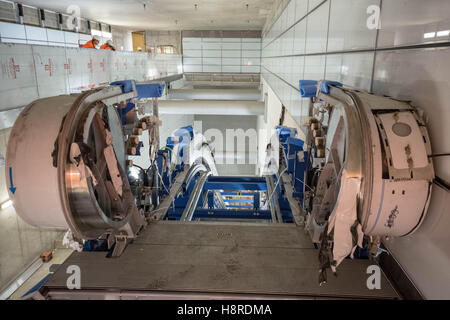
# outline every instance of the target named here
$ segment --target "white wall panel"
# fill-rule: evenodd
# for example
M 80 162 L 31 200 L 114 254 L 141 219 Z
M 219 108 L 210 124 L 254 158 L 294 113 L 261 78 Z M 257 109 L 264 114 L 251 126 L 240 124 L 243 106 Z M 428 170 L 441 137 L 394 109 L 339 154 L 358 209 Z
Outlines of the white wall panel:
M 222 58 L 222 65 L 235 66 L 240 66 L 241 64 L 241 59 L 237 58 Z
M 425 33 L 434 33 L 445 30 L 450 30 L 450 21 L 449 17 L 450 7 L 450 1 L 446 0 L 383 0 L 381 17 L 382 27 L 380 31 L 378 45 L 382 47 L 408 45 L 446 41 L 450 41 L 450 35 L 438 37 L 436 33 L 434 37 L 428 38 L 424 37 Z
M 241 66 L 231 66 L 223 65 L 222 68 L 222 72 L 229 73 L 240 73 L 241 71 Z
M 222 43 L 218 43 L 212 42 L 211 43 L 207 42 L 203 42 L 202 45 L 202 49 L 205 50 L 221 50 L 222 48 Z
M 88 56 L 80 53 L 80 49 L 72 48 L 66 48 L 66 56 L 67 54 L 66 66 L 68 77 L 68 85 L 70 93 L 80 92 L 83 88 L 84 85 L 87 90 L 89 79 L 87 73 Z
M 183 41 L 183 49 L 186 50 L 197 50 L 201 49 L 201 43 L 195 42 L 189 42 Z
M 242 50 L 242 57 L 251 57 L 260 58 L 261 54 L 261 52 L 260 51 L 252 50 Z
M 203 58 L 202 61 L 203 65 L 221 65 L 222 63 L 222 59 L 220 58 Z
M 222 68 L 219 64 L 219 66 L 207 65 L 203 65 L 203 72 L 222 72 Z
M 139 81 L 149 80 L 159 77 L 181 72 L 181 57 L 177 55 L 163 55 L 149 56 L 145 53 L 140 53 L 72 48 L 7 44 L 0 43 L 0 56 L 2 71 L 0 82 L 0 111 L 24 106 L 39 98 L 79 92 L 108 83 L 112 81 L 131 79 Z
M 326 52 L 327 42 L 328 22 L 327 24 L 329 13 L 329 0 L 327 3 L 321 6 L 310 14 L 308 15 L 307 20 L 307 30 L 306 53 L 315 53 Z
M 241 42 L 232 42 L 228 43 L 222 43 L 222 50 L 241 50 L 242 46 Z
M 220 50 L 202 50 L 202 56 L 205 57 L 219 57 L 219 59 L 222 55 Z
M 45 28 L 36 27 L 30 26 L 25 26 L 25 29 L 27 40 L 39 41 L 43 42 L 47 42 L 47 33 Z
M 184 50 L 183 52 L 183 56 L 186 58 L 197 57 L 201 58 L 202 56 L 202 51 L 200 50 Z
M 286 20 L 286 27 L 288 28 L 292 26 L 294 24 L 295 20 L 296 8 L 296 4 L 295 0 L 290 0 L 285 10 L 287 11 Z
M 202 59 L 200 58 L 186 58 L 186 57 L 182 60 L 184 60 L 184 64 L 187 65 L 201 65 L 202 63 Z
M 308 0 L 308 9 L 309 13 L 311 11 L 320 4 L 323 0 Z
M 244 42 L 242 44 L 242 49 L 245 50 L 261 50 L 261 45 L 260 43 Z
M 325 79 L 337 81 L 344 83 L 348 86 L 369 91 L 371 86 L 373 62 L 374 53 L 370 52 L 368 53 L 353 53 L 338 55 L 333 55 L 327 56 L 326 74 Z
M 241 64 L 244 66 L 259 66 L 261 62 L 261 59 L 259 58 L 242 58 Z
M 183 56 L 184 72 L 216 72 L 239 73 L 260 72 L 261 38 L 183 38 L 183 39 Z M 202 50 L 193 49 L 198 48 Z
M 260 73 L 260 67 L 258 66 L 242 66 L 241 69 L 242 73 Z
M 47 34 L 47 38 L 49 42 L 57 43 L 61 43 L 64 44 L 65 40 L 64 33 L 63 31 L 50 29 L 46 29 Z
M 308 0 L 295 0 L 296 4 L 295 11 L 295 21 L 297 21 L 305 16 L 307 12 L 308 2 Z
M 202 38 L 202 43 L 210 43 L 208 42 L 215 43 L 220 43 L 222 42 L 222 38 L 212 38 L 204 37 L 206 38 Z
M 16 24 L 12 23 L 0 22 L 0 35 L 2 39 L 4 38 L 19 39 L 26 40 L 25 26 L 24 25 Z
M 237 51 L 226 50 L 228 51 L 222 51 L 222 57 L 235 57 L 240 58 L 241 56 L 241 51 L 235 50 Z
M 370 30 L 367 26 L 368 15 L 364 14 L 370 5 L 379 5 L 379 1 L 369 0 L 333 0 L 331 3 L 329 28 L 328 43 L 328 51 L 336 51 L 360 49 L 365 48 L 369 48 L 373 49 L 375 46 L 377 29 Z
M 69 44 L 76 44 L 78 47 L 79 41 L 79 35 L 77 33 L 69 32 L 64 32 L 65 40 L 66 43 Z
M 320 56 L 306 56 L 305 58 L 304 71 L 304 79 L 313 80 L 320 80 L 324 79 L 325 71 L 325 65 L 326 57 L 327 56 L 324 55 Z
M 305 52 L 306 38 L 306 20 L 303 20 L 297 24 L 294 29 L 293 51 L 293 54 L 304 54 Z
M 0 81 L 0 110 L 10 109 L 19 106 L 24 106 L 28 104 L 39 97 L 38 95 L 33 56 L 31 46 L 23 45 L 12 45 L 0 44 L 0 58 L 2 70 Z
M 66 62 L 65 48 L 53 47 L 37 46 L 33 48 L 33 55 L 35 64 L 39 98 L 48 97 L 65 94 L 67 93 L 67 85 L 66 81 L 67 75 L 64 66 Z

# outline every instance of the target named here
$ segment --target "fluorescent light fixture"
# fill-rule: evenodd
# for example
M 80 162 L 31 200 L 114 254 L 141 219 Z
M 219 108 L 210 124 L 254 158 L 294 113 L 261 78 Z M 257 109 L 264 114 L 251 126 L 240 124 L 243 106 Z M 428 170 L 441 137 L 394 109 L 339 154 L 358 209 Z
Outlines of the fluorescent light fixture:
M 9 200 L 5 201 L 5 202 L 1 204 L 1 209 L 3 210 L 13 205 L 13 201 L 12 200 Z
M 436 32 L 428 32 L 430 33 L 425 33 L 424 36 L 425 39 L 434 38 L 436 36 Z
M 437 37 L 445 37 L 450 35 L 450 30 L 441 30 L 443 31 L 438 31 L 437 33 Z

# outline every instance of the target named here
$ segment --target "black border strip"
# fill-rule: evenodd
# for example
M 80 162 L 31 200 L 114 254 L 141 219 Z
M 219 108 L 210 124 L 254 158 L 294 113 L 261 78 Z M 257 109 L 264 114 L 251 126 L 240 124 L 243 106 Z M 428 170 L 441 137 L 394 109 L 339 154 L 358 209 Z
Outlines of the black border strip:
M 378 258 L 379 264 L 385 275 L 393 286 L 396 291 L 400 294 L 402 299 L 409 300 L 424 300 L 424 297 L 395 258 L 383 244 L 381 244 L 380 247 L 388 251 L 389 254 L 385 253 L 381 254 Z
M 437 176 L 436 176 L 434 180 L 434 183 L 438 186 L 446 190 L 446 191 L 450 191 L 450 184 L 446 181 L 443 179 Z

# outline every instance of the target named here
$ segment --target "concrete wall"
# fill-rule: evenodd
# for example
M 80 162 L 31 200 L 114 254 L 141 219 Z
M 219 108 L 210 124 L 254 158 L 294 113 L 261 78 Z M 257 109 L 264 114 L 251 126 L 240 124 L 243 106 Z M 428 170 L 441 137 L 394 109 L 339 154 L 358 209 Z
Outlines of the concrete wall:
M 250 129 L 256 133 L 257 123 L 257 116 L 215 116 L 195 115 L 195 121 L 202 121 L 202 133 L 204 134 L 211 129 L 217 129 L 221 134 L 224 140 L 212 144 L 216 149 L 216 162 L 220 162 L 222 159 L 223 164 L 218 164 L 217 169 L 220 175 L 255 175 L 256 169 L 257 151 L 257 147 L 260 146 L 257 142 L 250 146 L 250 139 L 246 138 L 245 143 L 242 147 L 243 152 L 238 154 L 237 141 L 234 144 L 234 150 L 230 148 L 227 148 L 227 143 L 232 143 L 231 139 L 227 139 L 227 130 L 234 130 L 241 129 L 245 132 Z M 235 157 L 236 153 L 242 160 L 245 156 L 245 164 L 239 164 L 236 159 L 233 164 L 228 164 L 225 157 Z M 256 150 L 256 153 L 252 153 L 252 150 Z M 208 135 L 204 135 L 209 139 Z M 251 156 L 253 160 L 249 160 Z
M 55 240 L 62 239 L 63 232 L 59 231 L 45 230 L 38 229 L 28 225 L 17 215 L 13 207 L 4 209 L 0 209 L 0 292 L 13 280 L 44 251 L 53 249 Z M 9 198 L 7 188 L 4 166 L 0 166 L 0 203 L 4 203 Z M 10 133 L 10 129 L 0 130 L 0 155 L 5 155 L 8 138 Z
M 410 101 L 425 112 L 434 153 L 445 153 L 450 151 L 450 110 L 448 106 L 450 99 L 450 81 L 448 75 L 450 68 L 450 37 L 446 32 L 436 33 L 440 31 L 450 30 L 450 2 L 446 0 L 300 0 L 291 0 L 271 26 L 266 27 L 263 38 L 262 76 L 291 114 L 298 121 L 308 113 L 308 101 L 300 98 L 297 82 L 302 79 L 318 80 L 323 79 L 340 81 L 349 86 Z M 396 258 L 426 298 L 450 298 L 450 260 L 450 232 L 450 216 L 447 211 L 450 206 L 449 186 L 450 178 L 450 157 L 434 158 L 437 176 L 446 182 L 447 186 L 435 184 L 429 214 L 419 232 L 409 237 L 389 240 L 387 244 Z M 367 10 L 370 5 L 381 5 L 381 26 L 380 30 L 367 28 Z
M 151 80 L 162 76 L 181 73 L 181 57 L 177 55 L 149 55 L 145 53 L 84 49 L 21 44 L 6 44 L 0 43 L 0 60 L 2 67 L 2 71 L 0 75 L 0 111 L 24 106 L 39 98 L 54 96 L 63 94 L 78 93 L 85 90 L 107 84 L 113 81 L 132 79 L 139 81 Z

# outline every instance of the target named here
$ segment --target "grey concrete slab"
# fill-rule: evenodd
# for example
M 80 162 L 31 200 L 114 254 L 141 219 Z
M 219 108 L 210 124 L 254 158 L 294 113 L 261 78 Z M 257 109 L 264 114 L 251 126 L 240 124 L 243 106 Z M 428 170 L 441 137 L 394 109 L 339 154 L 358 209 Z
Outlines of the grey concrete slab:
M 252 226 L 248 225 L 192 224 L 168 223 L 151 224 L 136 241 L 129 245 L 121 257 L 109 260 L 103 252 L 91 252 L 75 253 L 63 264 L 46 285 L 46 289 L 55 290 L 65 290 L 68 276 L 66 272 L 68 265 L 79 265 L 81 270 L 81 289 L 86 290 L 131 291 L 203 293 L 229 293 L 307 297 L 350 298 L 378 298 L 391 299 L 399 297 L 383 275 L 381 281 L 381 290 L 369 290 L 366 285 L 368 275 L 366 271 L 371 262 L 364 260 L 344 260 L 336 277 L 329 272 L 327 285 L 318 285 L 318 253 L 301 229 L 294 226 Z

